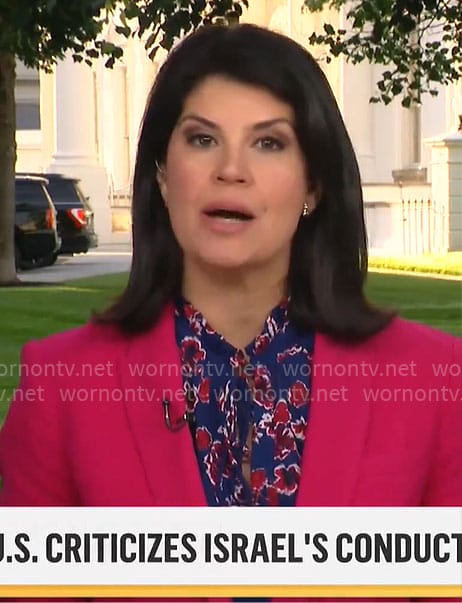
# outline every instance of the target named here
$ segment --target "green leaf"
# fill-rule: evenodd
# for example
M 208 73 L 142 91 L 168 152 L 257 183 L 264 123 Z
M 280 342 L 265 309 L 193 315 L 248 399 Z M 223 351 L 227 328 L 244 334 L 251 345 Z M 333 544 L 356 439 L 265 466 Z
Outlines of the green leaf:
M 129 20 L 132 19 L 139 17 L 141 10 L 139 6 L 137 6 L 136 2 L 130 2 L 126 8 L 124 12 L 125 16 L 125 18 Z
M 395 80 L 392 84 L 391 91 L 394 97 L 398 95 L 402 92 L 403 88 L 403 86 L 401 82 Z
M 148 50 L 152 47 L 156 40 L 157 34 L 156 32 L 152 32 L 148 37 L 145 43 L 145 49 Z
M 348 4 L 343 0 L 305 1 L 306 11 L 327 7 L 349 6 L 345 12 L 347 24 L 346 32 L 341 34 L 335 30 L 336 20 L 324 25 L 322 34 L 318 35 L 314 32 L 309 39 L 311 45 L 324 45 L 331 56 L 343 55 L 347 61 L 356 64 L 366 60 L 372 63 L 393 66 L 384 74 L 384 84 L 386 90 L 374 96 L 375 101 L 388 103 L 396 96 L 403 98 L 403 90 L 408 87 L 404 97 L 409 97 L 409 102 L 414 102 L 420 95 L 434 90 L 432 82 L 445 84 L 458 81 L 462 76 L 462 0 L 356 0 Z M 388 89 L 385 82 L 392 82 Z
M 131 28 L 127 25 L 118 25 L 115 27 L 115 31 L 120 34 L 127 38 L 131 35 Z
M 401 103 L 403 107 L 408 108 L 411 106 L 412 102 L 412 100 L 410 96 L 407 96 L 402 99 Z

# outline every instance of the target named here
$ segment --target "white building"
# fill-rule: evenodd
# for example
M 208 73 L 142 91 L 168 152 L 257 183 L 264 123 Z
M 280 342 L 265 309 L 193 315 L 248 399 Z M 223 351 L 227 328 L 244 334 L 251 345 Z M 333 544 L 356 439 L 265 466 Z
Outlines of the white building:
M 405 110 L 397 99 L 387 107 L 369 103 L 379 76 L 379 68 L 366 64 L 353 66 L 338 58 L 327 65 L 320 48 L 309 48 L 321 62 L 339 103 L 359 160 L 364 187 L 370 247 L 372 252 L 385 254 L 416 253 L 432 250 L 462 249 L 462 136 L 457 133 L 462 106 L 462 86 L 441 87 L 439 97 L 425 96 L 420 110 Z M 159 52 L 154 63 L 150 61 L 142 43 L 136 39 L 124 40 L 110 30 L 107 35 L 125 48 L 124 58 L 112 70 L 104 68 L 103 61 L 96 62 L 93 67 L 75 63 L 69 58 L 58 64 L 53 74 L 37 73 L 18 65 L 17 98 L 18 154 L 17 171 L 55 171 L 79 177 L 95 211 L 96 226 L 101 243 L 129 238 L 130 188 L 139 126 L 147 94 L 164 55 Z M 263 25 L 290 36 L 307 47 L 310 33 L 320 30 L 325 19 L 340 24 L 344 18 L 342 13 L 313 14 L 302 11 L 302 0 L 251 0 L 249 9 L 241 21 Z M 412 171 L 417 165 L 424 170 Z

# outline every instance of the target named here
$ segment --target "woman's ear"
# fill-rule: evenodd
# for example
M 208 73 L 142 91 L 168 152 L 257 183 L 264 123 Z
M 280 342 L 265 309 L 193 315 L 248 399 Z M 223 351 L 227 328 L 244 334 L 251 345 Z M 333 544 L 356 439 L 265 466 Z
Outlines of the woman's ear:
M 317 206 L 321 197 L 322 193 L 320 185 L 309 181 L 309 185 L 307 193 L 306 202 L 312 212 Z
M 166 199 L 167 191 L 167 187 L 165 175 L 165 170 L 164 166 L 156 161 L 155 163 L 156 167 L 156 178 L 160 191 L 165 203 L 167 202 L 167 197 Z

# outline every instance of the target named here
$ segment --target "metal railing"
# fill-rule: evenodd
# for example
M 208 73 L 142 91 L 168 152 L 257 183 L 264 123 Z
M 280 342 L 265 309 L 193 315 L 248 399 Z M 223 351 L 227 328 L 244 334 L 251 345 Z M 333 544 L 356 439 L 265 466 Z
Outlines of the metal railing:
M 408 255 L 417 255 L 425 253 L 443 253 L 447 251 L 448 247 L 448 218 L 446 208 L 430 199 L 409 199 L 401 201 L 402 231 L 402 244 L 403 254 Z

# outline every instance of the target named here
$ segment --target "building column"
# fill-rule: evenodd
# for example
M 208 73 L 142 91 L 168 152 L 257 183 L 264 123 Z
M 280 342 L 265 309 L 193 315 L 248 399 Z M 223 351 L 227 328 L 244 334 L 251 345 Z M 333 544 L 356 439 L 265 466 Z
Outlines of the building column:
M 46 171 L 60 173 L 80 179 L 83 193 L 90 198 L 95 217 L 95 227 L 100 243 L 111 242 L 111 215 L 108 177 L 105 169 L 99 162 L 96 132 L 97 117 L 96 87 L 92 69 L 84 63 L 74 63 L 69 53 L 64 60 L 58 63 L 55 70 L 54 107 L 55 135 L 55 146 L 53 158 Z
M 426 142 L 431 145 L 432 157 L 431 163 L 432 197 L 437 209 L 445 215 L 445 231 L 446 243 L 444 251 L 462 251 L 462 130 L 458 132 L 441 138 L 432 139 Z

